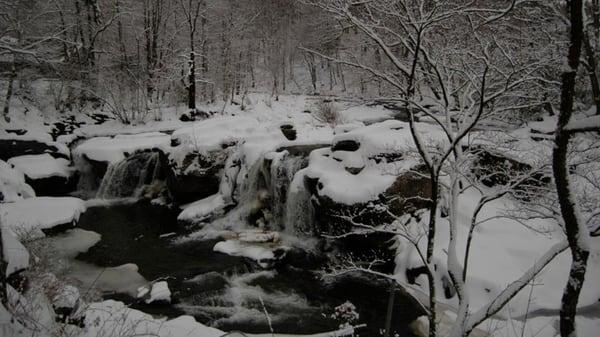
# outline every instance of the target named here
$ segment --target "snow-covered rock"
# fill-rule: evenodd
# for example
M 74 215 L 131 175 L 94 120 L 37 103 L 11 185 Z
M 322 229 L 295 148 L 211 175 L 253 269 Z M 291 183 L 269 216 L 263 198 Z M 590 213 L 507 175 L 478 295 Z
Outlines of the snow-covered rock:
M 76 189 L 76 177 L 69 161 L 63 158 L 55 158 L 48 154 L 41 154 L 39 155 L 28 155 L 10 158 L 9 163 L 25 174 L 26 180 L 35 191 L 38 196 L 57 196 L 66 195 Z
M 14 233 L 5 226 L 1 227 L 2 234 L 3 252 L 3 256 L 8 265 L 7 264 L 6 277 L 12 274 L 23 270 L 29 267 L 29 261 L 30 255 L 28 251 L 15 236 Z
M 0 204 L 0 213 L 2 217 L 4 225 L 12 230 L 19 237 L 29 238 L 44 237 L 42 230 L 50 229 L 60 225 L 75 224 L 78 220 L 81 213 L 85 212 L 86 208 L 84 201 L 78 198 L 66 197 L 36 197 L 18 201 L 13 203 Z
M 4 161 L 0 159 L 0 203 L 5 202 L 14 202 L 26 198 L 35 197 L 35 191 L 26 182 L 23 173 L 15 169 Z
M 48 154 L 42 154 L 38 155 L 28 155 L 11 158 L 8 162 L 10 164 L 21 171 L 30 179 L 34 180 L 58 176 L 66 178 L 70 177 L 72 173 L 72 168 L 69 167 L 69 161 L 63 158 L 55 158 Z
M 70 285 L 66 285 L 61 288 L 57 294 L 52 298 L 52 303 L 55 310 L 60 309 L 64 311 L 70 311 L 76 307 L 80 299 L 80 295 L 79 290 L 75 287 Z
M 192 223 L 194 224 L 208 220 L 214 216 L 223 214 L 226 204 L 221 194 L 216 194 L 195 202 L 182 206 L 183 211 L 179 214 L 177 219 L 185 223 Z
M 332 234 L 344 234 L 354 229 L 350 220 L 367 225 L 376 225 L 392 221 L 387 209 L 398 215 L 406 212 L 410 212 L 426 206 L 424 199 L 430 194 L 427 179 L 410 171 L 419 170 L 419 160 L 412 149 L 414 144 L 406 123 L 394 120 L 389 120 L 384 122 L 362 127 L 349 128 L 346 132 L 336 133 L 331 147 L 315 150 L 310 154 L 308 167 L 297 174 L 304 176 L 304 182 L 313 197 L 317 224 L 317 232 Z M 427 125 L 419 125 L 432 138 L 439 137 L 438 131 Z
M 418 160 L 405 154 L 409 152 L 412 141 L 407 124 L 399 121 L 391 120 L 364 127 L 356 128 L 348 132 L 339 134 L 334 137 L 332 148 L 316 150 L 311 153 L 309 167 L 305 175 L 311 179 L 318 179 L 319 185 L 317 192 L 322 196 L 326 196 L 336 202 L 347 204 L 363 203 L 375 200 L 393 184 L 398 175 L 418 165 Z M 357 172 L 352 170 L 352 168 L 362 168 Z
M 122 160 L 130 154 L 142 150 L 150 150 L 155 148 L 165 150 L 169 148 L 171 140 L 169 135 L 158 132 L 150 132 L 146 133 L 127 135 L 117 135 L 113 137 L 98 137 L 87 140 L 77 147 L 74 151 L 74 156 L 80 156 L 84 155 L 88 159 L 100 162 L 116 163 Z
M 284 257 L 289 248 L 283 245 L 279 242 L 280 238 L 278 233 L 274 232 L 265 232 L 257 230 L 255 231 L 249 230 L 237 234 L 237 238 L 234 238 L 219 242 L 214 246 L 213 251 L 222 253 L 233 256 L 244 257 L 254 261 L 264 268 L 271 267 Z
M 30 130 L 22 135 L 0 131 L 0 159 L 5 161 L 13 157 L 28 155 L 49 153 L 55 157 L 68 159 L 70 156 L 70 150 L 65 144 L 54 142 L 49 134 L 34 130 Z
M 166 281 L 160 281 L 152 284 L 149 296 L 146 300 L 148 304 L 157 302 L 170 303 L 171 301 L 171 292 Z

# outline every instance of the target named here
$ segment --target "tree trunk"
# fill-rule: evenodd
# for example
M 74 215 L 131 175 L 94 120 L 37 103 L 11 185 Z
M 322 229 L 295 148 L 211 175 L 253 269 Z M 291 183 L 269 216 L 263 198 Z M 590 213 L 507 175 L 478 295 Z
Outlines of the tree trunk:
M 560 312 L 560 332 L 562 337 L 577 337 L 575 321 L 579 296 L 584 282 L 589 252 L 585 246 L 581 244 L 581 236 L 586 233 L 581 233 L 583 224 L 579 223 L 576 206 L 569 181 L 569 171 L 567 159 L 567 152 L 571 134 L 565 128 L 570 121 L 573 111 L 574 94 L 578 67 L 580 63 L 581 51 L 584 40 L 583 25 L 583 7 L 582 0 L 572 0 L 568 2 L 571 27 L 568 60 L 569 70 L 562 73 L 562 82 L 560 112 L 558 118 L 553 156 L 553 171 L 558 197 L 567 237 L 572 256 L 572 261 L 568 281 L 563 293 Z
M 388 300 L 388 304 L 387 308 L 386 317 L 385 330 L 383 336 L 383 337 L 387 337 L 391 336 L 391 327 L 393 312 L 395 297 L 395 291 L 396 289 L 395 284 L 396 280 L 392 280 L 391 283 L 390 288 L 390 292 Z
M 192 49 L 190 53 L 189 64 L 188 63 L 189 68 L 188 79 L 188 109 L 196 111 L 196 90 L 195 67 L 195 54 Z

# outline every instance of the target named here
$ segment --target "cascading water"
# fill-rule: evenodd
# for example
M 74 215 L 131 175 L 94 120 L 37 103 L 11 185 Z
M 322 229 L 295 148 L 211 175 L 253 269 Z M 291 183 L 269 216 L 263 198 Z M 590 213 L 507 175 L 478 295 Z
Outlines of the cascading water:
M 310 205 L 310 196 L 304 187 L 302 174 L 295 180 L 296 174 L 308 165 L 308 159 L 304 156 L 300 155 L 294 156 L 287 151 L 271 153 L 269 179 L 267 181 L 267 187 L 270 194 L 271 208 L 274 222 L 281 229 L 296 233 L 305 232 L 306 226 L 310 227 L 312 223 L 312 208 Z
M 143 192 L 145 187 L 153 184 L 158 180 L 162 180 L 161 162 L 159 153 L 155 152 L 138 152 L 117 163 L 109 165 L 98 190 L 96 197 L 102 199 L 110 199 L 132 197 L 139 197 Z
M 304 186 L 304 175 L 299 173 L 308 166 L 308 156 L 311 148 L 305 148 L 267 152 L 263 155 L 254 157 L 249 161 L 242 146 L 230 152 L 221 176 L 219 194 L 226 206 L 236 206 L 223 217 L 212 218 L 211 228 L 242 229 L 249 224 L 267 230 L 286 232 L 290 234 L 304 234 L 308 236 L 313 235 L 314 213 L 311 203 L 311 196 Z
M 311 202 L 312 196 L 308 189 L 306 187 L 304 181 L 304 173 L 305 169 L 301 169 L 295 174 L 289 188 L 287 197 L 285 217 L 286 230 L 294 234 L 301 234 L 306 236 L 310 236 L 314 235 L 315 212 Z

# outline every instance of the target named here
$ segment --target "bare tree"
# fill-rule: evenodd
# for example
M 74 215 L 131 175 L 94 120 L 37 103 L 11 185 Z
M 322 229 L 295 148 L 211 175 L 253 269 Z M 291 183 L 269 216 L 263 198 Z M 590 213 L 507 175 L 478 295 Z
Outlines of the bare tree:
M 452 330 L 452 336 L 466 336 L 478 325 L 496 313 L 557 255 L 567 247 L 562 243 L 549 249 L 542 259 L 521 277 L 502 291 L 498 297 L 476 312 L 471 312 L 466 291 L 467 266 L 461 264 L 457 257 L 458 198 L 462 191 L 463 180 L 460 168 L 466 157 L 462 144 L 482 121 L 496 116 L 542 105 L 539 94 L 545 86 L 556 87 L 557 83 L 545 77 L 543 71 L 551 60 L 532 57 L 518 58 L 514 55 L 520 51 L 511 40 L 515 25 L 525 28 L 521 18 L 527 11 L 519 12 L 521 1 L 512 1 L 507 5 L 479 4 L 450 1 L 425 1 L 418 4 L 407 2 L 374 1 L 357 3 L 349 1 L 315 1 L 307 2 L 330 13 L 343 24 L 355 27 L 374 44 L 387 61 L 380 66 L 351 52 L 339 57 L 324 54 L 314 50 L 304 49 L 326 60 L 362 70 L 395 89 L 398 93 L 393 99 L 403 104 L 409 116 L 411 133 L 418 152 L 426 168 L 431 187 L 428 222 L 423 233 L 427 243 L 424 251 L 419 251 L 428 281 L 430 336 L 436 336 L 436 313 L 438 290 L 433 262 L 438 213 L 441 207 L 440 198 L 444 192 L 449 202 L 450 239 L 447 249 L 447 259 L 444 265 L 459 299 L 458 316 Z M 441 129 L 447 141 L 432 147 L 423 139 L 415 120 L 418 113 Z M 506 192 L 495 195 L 485 195 L 480 202 L 481 207 Z M 460 32 L 452 27 L 469 27 Z M 544 47 L 532 43 L 533 49 Z M 477 211 L 472 222 L 477 223 Z
M 600 129 L 600 117 L 596 116 L 586 120 L 576 122 L 572 122 L 575 89 L 578 70 L 583 46 L 588 50 L 588 58 L 592 58 L 589 43 L 585 36 L 583 14 L 583 0 L 571 0 L 566 2 L 570 28 L 570 41 L 567 59 L 569 67 L 561 74 L 562 85 L 560 111 L 555 133 L 553 156 L 553 172 L 561 214 L 571 253 L 572 261 L 567 284 L 563 293 L 560 315 L 560 332 L 562 337 L 572 337 L 577 335 L 575 320 L 580 293 L 584 283 L 590 250 L 588 241 L 590 235 L 586 219 L 582 218 L 582 214 L 569 178 L 569 164 L 567 155 L 570 141 L 575 133 L 596 130 Z
M 206 5 L 204 0 L 179 0 L 179 3 L 187 24 L 189 37 L 189 47 L 188 70 L 185 81 L 185 86 L 188 93 L 188 109 L 195 111 L 196 109 L 196 53 L 195 42 L 198 25 L 198 20 L 201 18 L 205 18 L 206 14 Z

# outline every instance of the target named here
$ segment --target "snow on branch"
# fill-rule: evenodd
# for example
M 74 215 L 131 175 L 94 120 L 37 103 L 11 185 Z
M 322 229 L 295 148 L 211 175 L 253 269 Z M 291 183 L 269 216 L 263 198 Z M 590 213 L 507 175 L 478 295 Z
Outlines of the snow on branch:
M 477 327 L 481 323 L 498 312 L 532 280 L 558 255 L 568 248 L 568 242 L 564 240 L 552 246 L 529 270 L 528 270 L 519 278 L 506 287 L 498 296 L 485 306 L 470 316 L 466 323 L 466 331 L 470 331 Z
M 594 116 L 576 120 L 572 120 L 565 126 L 564 130 L 570 133 L 577 133 L 595 131 L 600 131 L 600 115 L 596 115 Z

